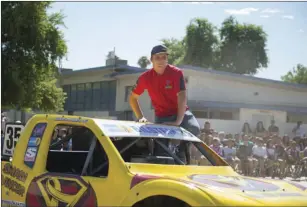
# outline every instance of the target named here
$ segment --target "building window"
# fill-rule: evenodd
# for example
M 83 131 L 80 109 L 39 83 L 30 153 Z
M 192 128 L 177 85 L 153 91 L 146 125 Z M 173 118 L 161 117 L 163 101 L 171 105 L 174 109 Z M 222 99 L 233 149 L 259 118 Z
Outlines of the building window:
M 125 89 L 125 102 L 128 102 L 128 98 L 132 90 L 133 86 L 126 86 Z
M 196 118 L 205 119 L 210 119 L 227 120 L 239 120 L 239 114 L 238 116 L 239 111 L 235 109 L 234 110 L 220 109 L 207 109 L 203 110 L 193 110 L 193 113 Z
M 76 109 L 81 109 L 85 108 L 83 106 L 85 99 L 85 95 L 84 91 L 85 87 L 85 84 L 78 84 L 77 87 L 77 100 L 78 108 Z
M 100 110 L 105 111 L 110 110 L 114 110 L 115 106 L 116 92 L 116 81 L 103 81 L 101 82 L 88 83 L 84 83 L 69 85 L 63 85 L 63 89 L 67 94 L 67 98 L 65 102 L 64 109 L 67 111 L 71 111 Z
M 197 118 L 211 119 L 212 117 L 212 112 L 209 112 L 206 110 L 202 111 L 193 111 L 194 116 Z
M 221 110 L 220 114 L 219 119 L 226 120 L 233 120 L 233 113 L 231 112 L 222 112 Z

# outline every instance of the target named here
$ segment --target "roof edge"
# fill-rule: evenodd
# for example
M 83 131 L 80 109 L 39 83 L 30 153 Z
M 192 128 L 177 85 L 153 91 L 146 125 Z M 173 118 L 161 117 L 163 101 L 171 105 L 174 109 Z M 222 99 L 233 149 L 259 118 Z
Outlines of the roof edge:
M 224 71 L 220 71 L 206 68 L 199 67 L 197 66 L 185 65 L 180 65 L 179 68 L 184 69 L 189 69 L 202 72 L 206 72 L 208 73 L 221 75 L 239 78 L 250 80 L 259 81 L 269 83 L 281 84 L 285 86 L 290 86 L 298 88 L 303 88 L 307 89 L 307 85 L 306 84 L 290 83 L 282 81 L 270 79 L 263 78 L 252 76 L 247 76 L 239 74 Z

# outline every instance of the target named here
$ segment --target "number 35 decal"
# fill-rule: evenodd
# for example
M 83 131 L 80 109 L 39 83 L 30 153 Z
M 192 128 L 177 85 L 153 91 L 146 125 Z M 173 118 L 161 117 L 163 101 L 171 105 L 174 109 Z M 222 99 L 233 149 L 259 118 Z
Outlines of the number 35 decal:
M 8 123 L 6 124 L 5 133 L 3 150 L 3 154 L 8 156 L 12 156 L 16 145 L 21 133 L 24 128 L 25 127 L 21 124 L 15 123 Z

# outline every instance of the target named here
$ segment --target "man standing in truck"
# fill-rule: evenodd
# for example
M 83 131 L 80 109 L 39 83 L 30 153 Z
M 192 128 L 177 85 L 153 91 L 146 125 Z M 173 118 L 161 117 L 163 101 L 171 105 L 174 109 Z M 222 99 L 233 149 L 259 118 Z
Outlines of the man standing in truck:
M 156 45 L 151 52 L 151 61 L 154 67 L 140 75 L 135 86 L 134 87 L 129 98 L 130 105 L 136 117 L 139 122 L 147 122 L 139 105 L 138 100 L 139 96 L 146 90 L 148 91 L 155 113 L 155 122 L 168 125 L 181 126 L 196 136 L 200 135 L 200 127 L 196 119 L 187 105 L 187 96 L 184 76 L 182 70 L 172 65 L 168 64 L 168 57 L 167 48 L 162 45 Z M 179 146 L 179 151 L 181 151 L 182 146 Z

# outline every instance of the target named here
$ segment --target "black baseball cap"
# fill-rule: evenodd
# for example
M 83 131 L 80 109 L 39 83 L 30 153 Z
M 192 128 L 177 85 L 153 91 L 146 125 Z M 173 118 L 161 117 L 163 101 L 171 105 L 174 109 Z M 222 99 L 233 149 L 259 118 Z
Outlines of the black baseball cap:
M 167 53 L 168 55 L 167 48 L 163 45 L 156 45 L 158 46 L 154 46 L 151 51 L 151 56 L 159 53 Z

